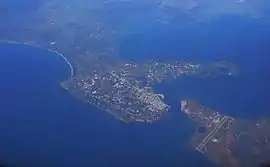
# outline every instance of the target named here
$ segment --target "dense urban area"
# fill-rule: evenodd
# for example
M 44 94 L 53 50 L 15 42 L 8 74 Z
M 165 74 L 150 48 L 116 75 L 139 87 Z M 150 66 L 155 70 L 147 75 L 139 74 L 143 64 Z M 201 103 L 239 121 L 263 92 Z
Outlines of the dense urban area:
M 108 68 L 108 66 L 104 69 L 99 66 L 92 66 L 90 71 L 83 75 L 78 74 L 67 81 L 62 83 L 63 88 L 85 101 L 114 115 L 119 119 L 125 122 L 141 122 L 150 123 L 157 120 L 167 112 L 171 107 L 163 101 L 164 96 L 155 92 L 152 87 L 153 84 L 161 83 L 166 80 L 173 80 L 180 76 L 192 75 L 200 77 L 213 77 L 217 75 L 231 75 L 233 70 L 230 64 L 226 62 L 219 62 L 207 64 L 194 64 L 187 62 L 178 62 L 168 63 L 153 61 L 146 62 L 141 64 L 132 62 L 123 64 L 123 61 L 116 66 Z M 100 62 L 95 63 L 99 64 Z

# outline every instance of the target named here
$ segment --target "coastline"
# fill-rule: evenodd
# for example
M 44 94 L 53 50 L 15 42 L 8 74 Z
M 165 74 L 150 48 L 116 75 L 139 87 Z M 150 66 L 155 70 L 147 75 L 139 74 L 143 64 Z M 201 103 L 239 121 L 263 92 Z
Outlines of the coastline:
M 74 76 L 74 69 L 70 61 L 61 53 L 55 50 L 49 49 L 44 48 L 38 45 L 32 44 L 25 42 L 12 41 L 6 40 L 0 40 L 0 43 L 14 44 L 19 45 L 25 45 L 37 48 L 42 49 L 49 52 L 59 56 L 67 63 L 70 69 L 70 74 L 69 78 L 75 77 Z

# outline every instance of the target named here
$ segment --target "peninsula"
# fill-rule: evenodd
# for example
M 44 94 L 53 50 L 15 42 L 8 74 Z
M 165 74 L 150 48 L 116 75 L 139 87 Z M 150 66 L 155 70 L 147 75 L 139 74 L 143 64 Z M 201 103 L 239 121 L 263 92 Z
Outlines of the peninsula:
M 55 54 L 60 56 L 66 61 L 70 68 L 70 78 L 60 84 L 63 88 L 72 95 L 113 115 L 117 118 L 125 122 L 139 122 L 150 123 L 160 118 L 169 111 L 170 106 L 164 102 L 163 96 L 153 90 L 153 85 L 173 80 L 179 77 L 190 75 L 191 76 L 212 78 L 213 77 L 236 74 L 236 71 L 233 64 L 225 61 L 217 62 L 197 62 L 185 60 L 177 61 L 159 60 L 147 60 L 143 62 L 138 62 L 131 60 L 121 58 L 117 48 L 117 42 L 123 35 L 120 28 L 109 22 L 106 18 L 106 14 L 110 13 L 112 4 L 104 1 L 93 0 L 90 5 L 88 1 L 79 1 L 47 0 L 35 10 L 24 13 L 25 14 L 11 13 L 6 14 L 7 18 L 3 19 L 0 25 L 0 39 L 5 42 L 29 45 L 45 49 Z M 115 7 L 123 5 L 121 2 L 114 2 Z
M 189 100 L 183 100 L 181 103 L 181 111 L 195 123 L 196 130 L 191 140 L 191 145 L 196 151 L 204 156 L 216 164 L 222 167 L 257 167 L 266 164 L 270 164 L 270 130 L 269 132 L 270 124 L 270 120 L 266 119 L 258 120 L 253 122 L 251 121 L 236 119 L 232 117 L 224 115 L 212 109 L 206 107 L 199 103 L 195 101 Z

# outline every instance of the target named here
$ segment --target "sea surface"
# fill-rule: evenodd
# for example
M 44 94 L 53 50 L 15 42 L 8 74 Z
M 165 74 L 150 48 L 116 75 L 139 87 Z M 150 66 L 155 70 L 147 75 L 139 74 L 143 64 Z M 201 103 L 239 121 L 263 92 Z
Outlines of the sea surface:
M 222 17 L 222 18 L 201 23 L 184 25 L 182 24 L 177 25 L 161 24 L 148 22 L 144 28 L 136 25 L 140 25 L 140 23 L 133 23 L 131 26 L 124 29 L 125 35 L 120 41 L 119 51 L 124 58 L 127 57 L 136 61 L 144 61 L 148 59 L 152 59 L 164 61 L 183 60 L 188 60 L 196 62 L 210 62 L 227 60 L 235 64 L 238 68 L 239 75 L 235 77 L 226 76 L 213 79 L 205 79 L 190 77 L 180 78 L 172 84 L 168 83 L 168 90 L 165 91 L 171 98 L 174 93 L 177 98 L 188 98 L 195 99 L 233 116 L 250 118 L 255 117 L 262 117 L 269 114 L 268 108 L 270 93 L 270 81 L 269 77 L 270 63 L 270 20 L 249 19 L 231 16 Z
M 270 26 L 265 23 L 248 21 L 244 19 L 225 18 L 217 21 L 195 25 L 173 27 L 149 23 L 145 28 L 132 25 L 123 30 L 124 34 L 119 43 L 119 52 L 123 58 L 138 61 L 143 61 L 147 59 L 174 60 L 212 61 L 225 59 L 236 63 L 239 67 L 239 75 L 235 77 L 221 77 L 213 79 L 203 79 L 191 77 L 180 78 L 172 83 L 165 83 L 161 85 L 155 85 L 157 92 L 164 94 L 166 102 L 173 106 L 170 112 L 161 120 L 153 124 L 134 124 L 130 125 L 123 123 L 104 111 L 99 110 L 76 99 L 60 88 L 59 83 L 67 78 L 69 74 L 69 66 L 58 56 L 43 50 L 23 45 L 0 44 L 0 74 L 1 78 L 0 89 L 0 162 L 14 167 L 71 167 L 75 166 L 82 167 L 139 167 L 147 167 L 151 166 L 162 167 L 168 166 L 173 167 L 193 167 L 197 166 L 210 167 L 214 165 L 189 147 L 189 139 L 193 131 L 194 125 L 180 111 L 179 100 L 187 98 L 198 100 L 204 104 L 225 114 L 239 118 L 252 120 L 257 118 L 270 116 L 268 107 L 270 96 L 269 81 L 270 49 Z

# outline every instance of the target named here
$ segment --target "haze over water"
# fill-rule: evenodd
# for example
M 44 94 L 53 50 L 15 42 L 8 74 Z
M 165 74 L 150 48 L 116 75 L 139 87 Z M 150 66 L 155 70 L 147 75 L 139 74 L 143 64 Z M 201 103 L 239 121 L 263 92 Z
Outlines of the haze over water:
M 165 99 L 172 107 L 169 113 L 161 120 L 151 125 L 141 124 L 127 125 L 117 120 L 109 114 L 84 103 L 74 98 L 59 87 L 59 83 L 69 75 L 69 68 L 62 59 L 45 51 L 21 45 L 0 44 L 0 72 L 1 76 L 0 93 L 0 104 L 1 108 L 0 115 L 0 162 L 6 163 L 11 166 L 40 167 L 78 166 L 82 167 L 91 166 L 100 167 L 107 166 L 124 167 L 153 166 L 160 167 L 169 166 L 173 167 L 186 166 L 194 167 L 199 165 L 208 167 L 212 164 L 189 148 L 188 139 L 191 135 L 193 127 L 191 122 L 180 112 L 179 100 L 186 98 L 196 99 L 215 109 L 221 110 L 222 113 L 237 117 L 246 118 L 269 116 L 267 104 L 270 94 L 268 75 L 269 57 L 270 27 L 264 24 L 241 19 L 226 18 L 219 21 L 194 26 L 173 28 L 168 26 L 146 25 L 142 27 L 129 27 L 125 31 L 126 35 L 119 43 L 119 50 L 123 58 L 132 59 L 139 61 L 153 58 L 161 60 L 190 60 L 203 61 L 228 60 L 234 62 L 239 66 L 240 72 L 236 78 L 224 77 L 213 79 L 200 79 L 189 77 L 178 79 L 174 84 L 168 83 L 157 86 L 157 92 L 165 94 Z

